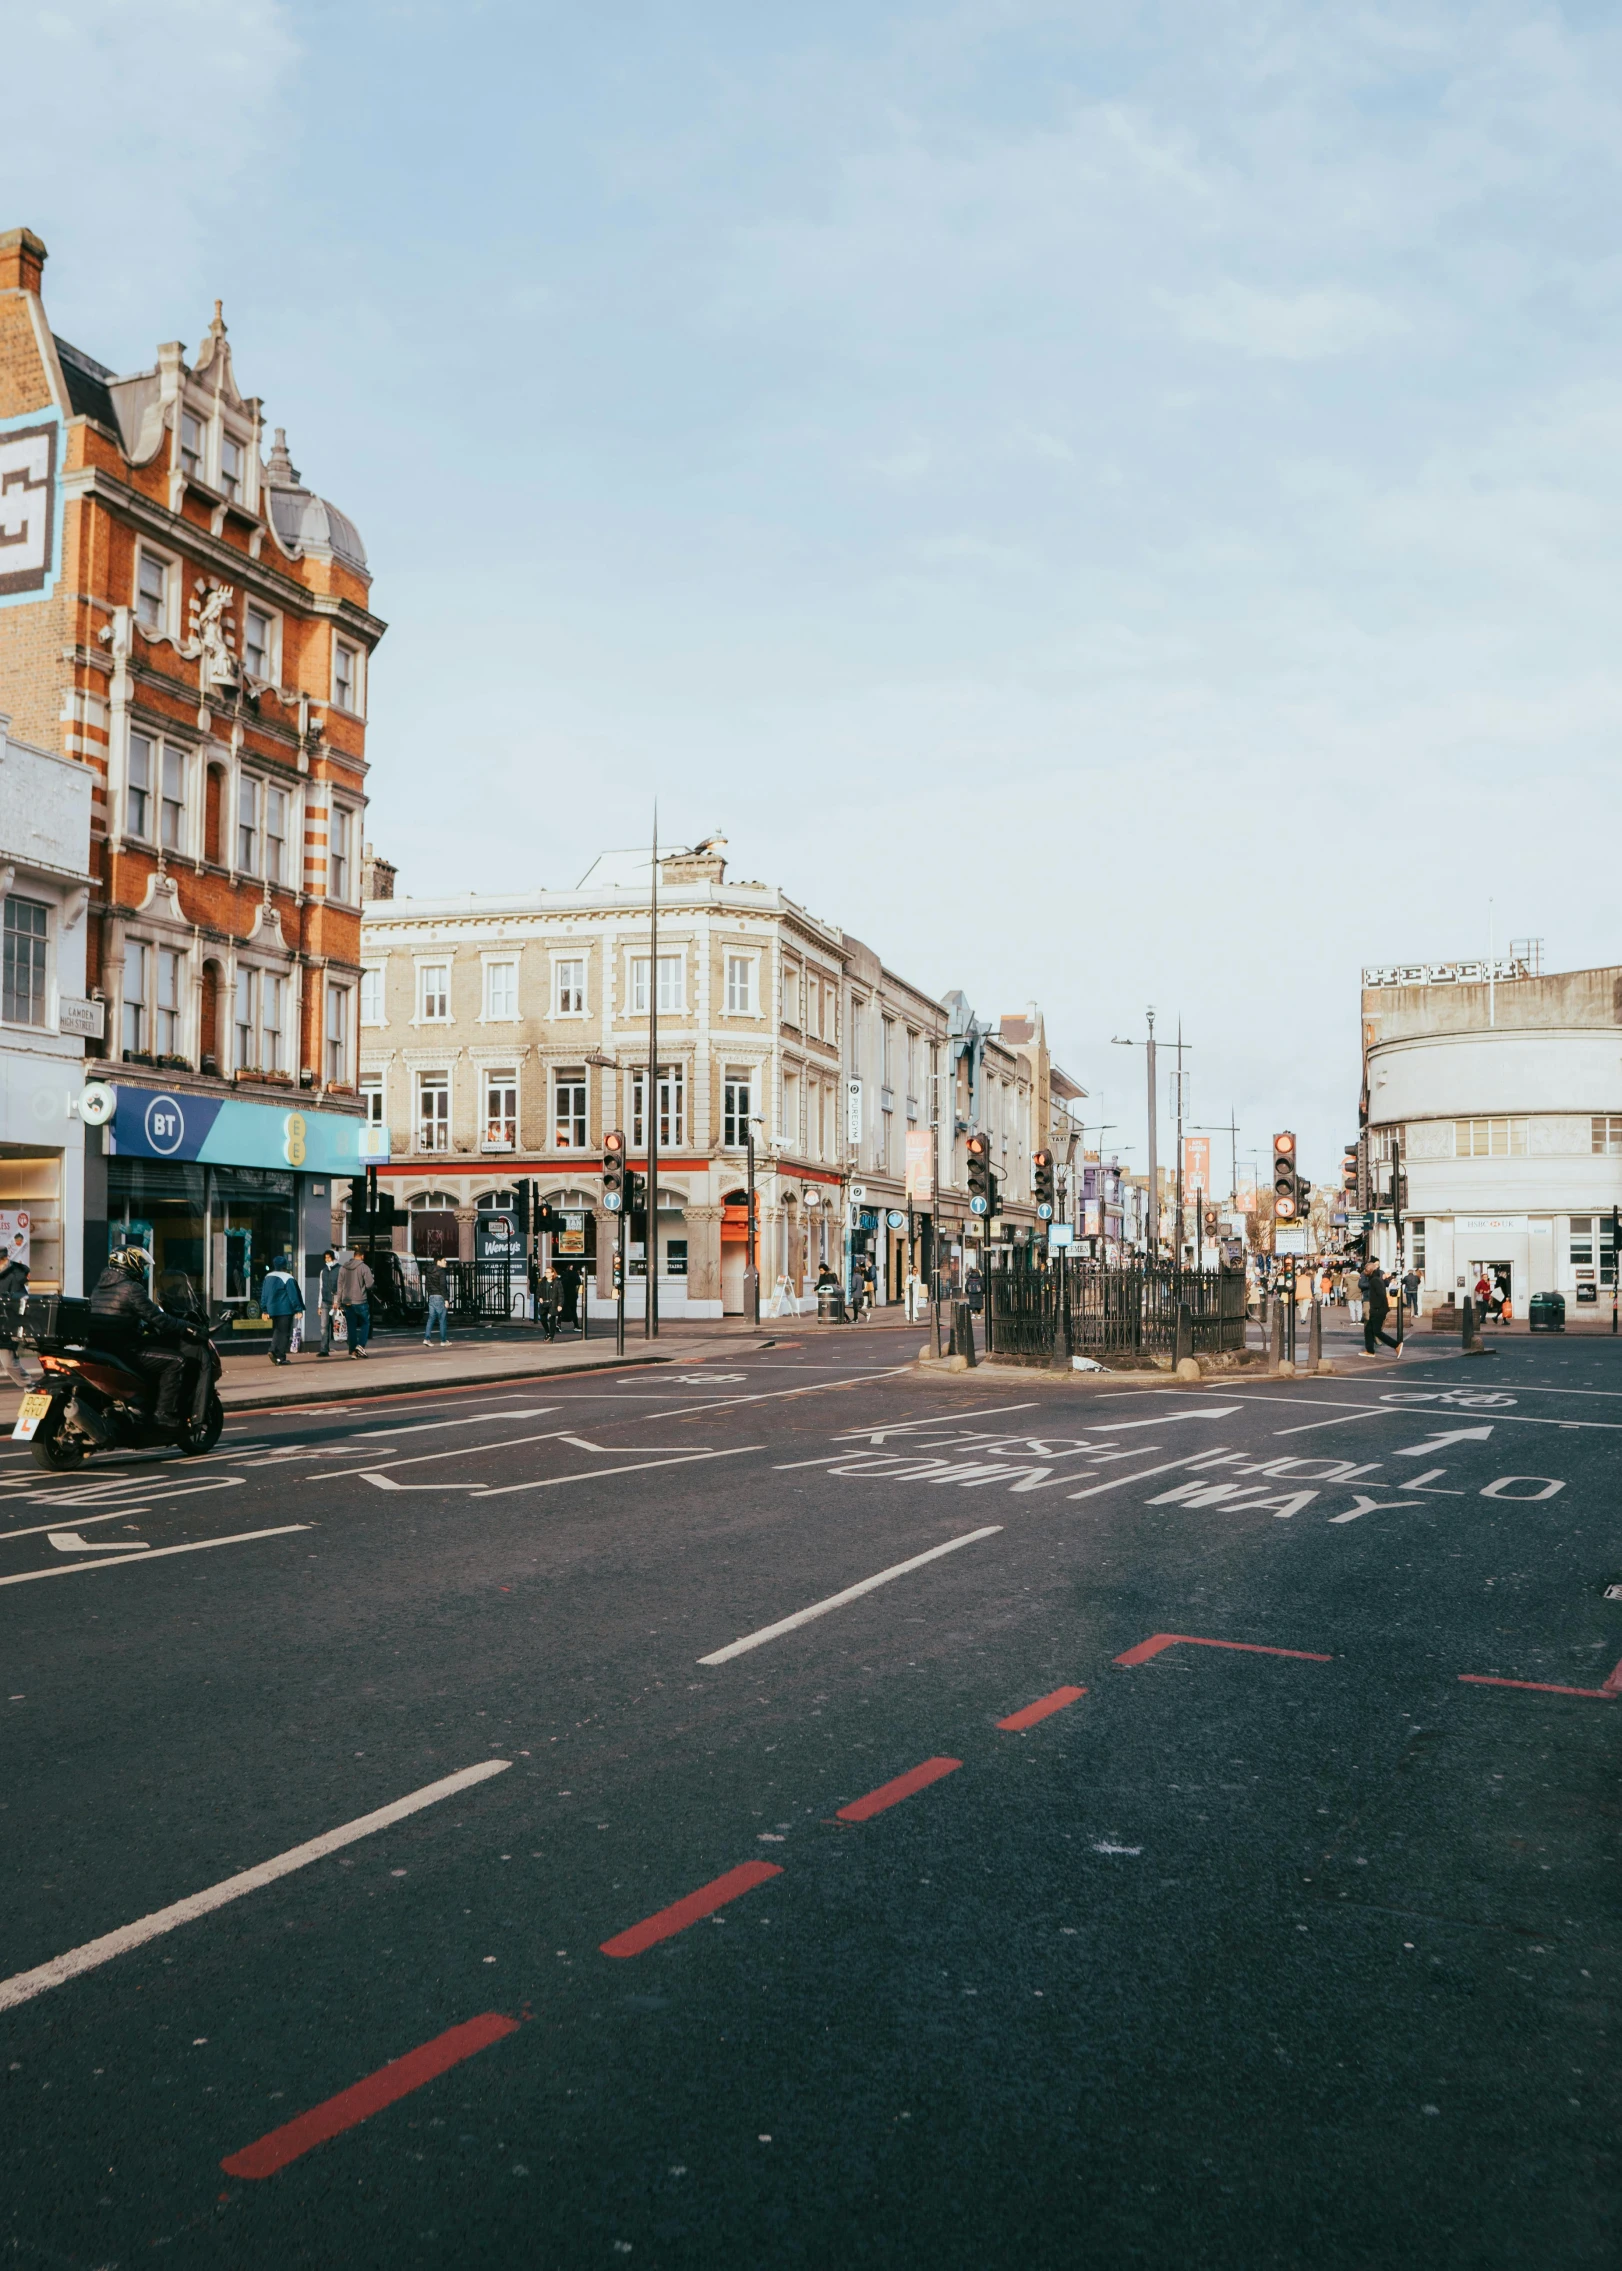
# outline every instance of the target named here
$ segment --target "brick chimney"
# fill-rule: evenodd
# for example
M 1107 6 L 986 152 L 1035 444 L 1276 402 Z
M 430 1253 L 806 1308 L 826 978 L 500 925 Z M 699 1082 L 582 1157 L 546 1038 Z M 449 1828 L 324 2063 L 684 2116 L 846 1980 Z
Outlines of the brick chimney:
M 0 232 L 0 291 L 26 291 L 38 296 L 41 290 L 42 273 L 47 254 L 46 245 L 32 232 L 24 227 Z

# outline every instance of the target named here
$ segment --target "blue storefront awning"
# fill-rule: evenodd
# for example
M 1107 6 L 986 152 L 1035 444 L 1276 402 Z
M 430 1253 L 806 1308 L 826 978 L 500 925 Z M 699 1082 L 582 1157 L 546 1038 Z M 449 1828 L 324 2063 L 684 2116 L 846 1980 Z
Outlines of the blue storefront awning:
M 376 1133 L 360 1116 L 118 1085 L 116 1107 L 104 1139 L 108 1152 L 120 1156 L 303 1170 L 314 1173 L 359 1175 L 363 1170 L 363 1145 L 369 1150 Z

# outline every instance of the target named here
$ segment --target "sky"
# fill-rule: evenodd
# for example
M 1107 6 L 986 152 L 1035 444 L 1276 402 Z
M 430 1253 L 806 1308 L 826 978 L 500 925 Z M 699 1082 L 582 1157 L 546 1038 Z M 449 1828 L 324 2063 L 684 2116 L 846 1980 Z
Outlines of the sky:
M 599 848 L 643 839 L 656 797 L 668 839 L 727 834 L 734 875 L 775 882 L 934 993 L 961 986 L 982 1016 L 1042 1004 L 1054 1049 L 1131 1165 L 1144 1165 L 1143 1057 L 1110 1042 L 1184 1024 L 1191 1123 L 1239 1122 L 1240 1161 L 1292 1127 L 1308 1174 L 1327 1182 L 1356 1129 L 1360 966 L 1471 954 L 1537 935 L 1555 969 L 1614 962 L 1622 442 L 1622 18 L 1613 6 L 1191 0 L 826 0 L 814 11 L 763 0 L 416 0 L 138 0 L 11 1 L 0 220 L 41 234 L 55 330 L 119 371 L 149 366 L 159 340 L 199 341 L 221 296 L 241 385 L 283 426 L 305 479 L 357 521 L 388 630 L 370 676 L 371 836 L 411 893 L 572 886 Z

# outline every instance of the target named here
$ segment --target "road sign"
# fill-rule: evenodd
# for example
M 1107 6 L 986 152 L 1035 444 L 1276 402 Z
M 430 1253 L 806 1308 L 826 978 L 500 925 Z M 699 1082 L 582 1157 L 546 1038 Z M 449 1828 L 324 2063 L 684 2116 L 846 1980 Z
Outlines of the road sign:
M 1071 1224 L 1051 1223 L 1048 1232 L 1048 1242 L 1050 1249 L 1068 1247 L 1074 1243 L 1074 1230 Z
M 986 1215 L 989 1209 L 989 1201 L 987 1197 L 977 1194 L 969 1199 L 970 1213 L 977 1217 L 982 1217 Z
M 604 1210 L 612 1213 L 620 1211 L 623 1203 L 621 1194 L 616 1191 L 609 1191 L 604 1194 L 602 1203 Z
M 902 1230 L 905 1226 L 906 1218 L 905 1213 L 900 1210 L 891 1209 L 886 1212 L 885 1220 L 887 1227 L 892 1231 Z
M 867 1189 L 864 1183 L 852 1182 L 849 1187 L 849 1197 L 852 1203 L 859 1204 L 865 1201 L 867 1197 Z
M 1304 1228 L 1274 1228 L 1273 1249 L 1275 1254 L 1286 1256 L 1305 1256 L 1308 1252 L 1308 1231 Z
M 1038 1204 L 1036 1208 L 1038 1220 L 1051 1223 L 1054 1216 L 1054 1207 L 1045 1201 Z

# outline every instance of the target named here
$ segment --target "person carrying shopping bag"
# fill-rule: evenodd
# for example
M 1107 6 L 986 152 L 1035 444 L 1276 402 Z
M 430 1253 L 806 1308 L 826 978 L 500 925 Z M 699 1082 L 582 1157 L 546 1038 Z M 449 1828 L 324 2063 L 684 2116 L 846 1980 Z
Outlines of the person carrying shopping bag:
M 273 1364 L 286 1365 L 290 1360 L 290 1351 L 296 1322 L 303 1317 L 305 1298 L 290 1270 L 290 1257 L 278 1254 L 263 1282 L 260 1293 L 260 1309 L 272 1324 L 270 1359 Z
M 339 1266 L 336 1284 L 337 1301 L 343 1310 L 348 1332 L 350 1359 L 365 1356 L 370 1333 L 369 1293 L 375 1280 L 367 1263 L 350 1248 Z

